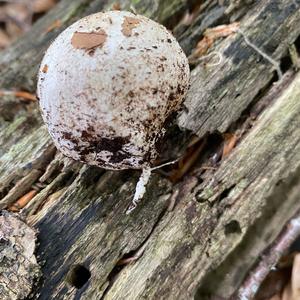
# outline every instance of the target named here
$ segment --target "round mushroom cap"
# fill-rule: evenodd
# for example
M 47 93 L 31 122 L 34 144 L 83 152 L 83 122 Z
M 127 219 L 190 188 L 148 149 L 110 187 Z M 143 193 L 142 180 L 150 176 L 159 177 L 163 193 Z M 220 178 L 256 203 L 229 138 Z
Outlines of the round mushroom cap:
M 165 27 L 145 17 L 121 10 L 95 14 L 82 18 L 62 32 L 49 47 L 40 66 L 37 89 L 42 115 L 57 148 L 65 155 L 79 161 L 109 169 L 139 169 L 150 166 L 157 155 L 156 145 L 163 135 L 165 123 L 170 114 L 179 109 L 189 85 L 189 68 L 187 58 L 176 40 Z

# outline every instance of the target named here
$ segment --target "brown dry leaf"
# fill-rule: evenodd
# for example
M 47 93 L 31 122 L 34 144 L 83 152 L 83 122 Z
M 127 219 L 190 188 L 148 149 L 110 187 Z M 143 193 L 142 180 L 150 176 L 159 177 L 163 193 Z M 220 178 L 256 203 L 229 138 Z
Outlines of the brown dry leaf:
M 293 298 L 292 293 L 291 283 L 288 283 L 284 289 L 281 297 L 280 300 L 295 300 L 300 298 Z
M 23 99 L 21 100 L 25 100 L 36 101 L 37 100 L 36 95 L 33 94 L 25 91 L 16 91 L 0 90 L 0 97 L 3 96 L 9 96 L 11 95 Z
M 226 133 L 222 136 L 224 136 L 224 144 L 222 154 L 222 159 L 223 159 L 230 154 L 230 153 L 235 146 L 237 142 L 238 137 L 237 136 L 237 135 L 229 133 Z
M 277 294 L 273 296 L 268 300 L 281 300 L 281 298 L 280 294 Z
M 208 49 L 211 47 L 215 40 L 222 37 L 226 37 L 234 33 L 236 33 L 239 28 L 240 23 L 238 22 L 234 22 L 234 23 L 226 25 L 222 25 L 212 28 L 205 29 L 202 40 L 199 41 L 193 54 L 191 55 L 194 57 L 199 57 L 207 53 Z
M 16 212 L 20 211 L 23 208 L 30 202 L 37 193 L 37 191 L 36 190 L 32 190 L 20 198 L 14 203 L 10 206 L 8 208 L 9 211 Z
M 33 210 L 33 215 L 28 216 L 27 218 L 27 222 L 29 225 L 33 225 L 44 216 L 47 214 L 49 208 L 56 203 L 67 189 L 68 188 L 64 188 L 60 190 L 55 192 L 49 196 L 48 197 L 45 201 L 44 200 L 34 212 Z
M 105 42 L 107 38 L 107 34 L 104 30 L 100 30 L 97 32 L 76 32 L 73 34 L 71 42 L 74 48 L 79 49 L 90 50 L 95 48 L 96 47 L 102 47 Z
M 25 3 L 10 3 L 6 5 L 5 4 L 5 9 L 4 9 L 6 17 L 8 17 L 13 20 L 20 24 L 21 23 L 26 22 L 28 18 L 30 15 L 29 5 L 28 5 Z
M 62 26 L 62 21 L 58 19 L 56 20 L 46 29 L 45 33 L 51 32 L 52 31 Z
M 192 24 L 192 23 L 198 15 L 201 9 L 202 3 L 200 2 L 201 3 L 197 3 L 192 10 L 189 9 L 184 15 L 181 21 L 179 22 L 183 25 L 188 26 Z
M 278 269 L 271 271 L 265 279 L 260 286 L 258 291 L 256 295 L 255 296 L 255 300 L 269 300 L 273 299 L 274 296 L 280 295 L 280 298 L 282 293 L 282 292 L 287 283 L 288 283 L 290 275 L 290 270 L 289 268 L 285 268 L 283 269 Z
M 112 10 L 121 10 L 121 4 L 118 2 L 114 3 L 112 6 Z
M 297 253 L 294 257 L 292 272 L 290 281 L 285 287 L 282 294 L 281 298 L 278 299 L 283 300 L 299 300 L 300 298 L 300 253 Z M 270 300 L 274 300 L 272 297 Z
M 169 177 L 169 179 L 173 182 L 178 182 L 191 168 L 197 160 L 203 149 L 205 145 L 206 141 L 201 139 L 200 141 L 198 137 L 196 137 L 190 144 L 190 145 L 186 151 L 183 156 L 178 162 L 178 167 L 175 169 L 173 169 Z
M 7 47 L 11 42 L 11 40 L 9 36 L 7 35 L 5 31 L 0 28 L 0 50 L 2 47 L 2 49 Z
M 34 13 L 41 13 L 45 12 L 49 10 L 56 5 L 56 0 L 34 0 L 32 4 L 32 9 Z
M 193 57 L 199 57 L 207 53 L 208 49 L 213 45 L 214 39 L 210 37 L 204 36 L 202 40 L 197 44 L 195 52 L 193 53 Z
M 30 10 L 30 6 L 25 3 L 11 3 L 5 6 L 5 14 L 7 19 L 6 22 L 6 30 L 9 35 L 14 38 L 18 37 L 19 36 L 30 28 L 32 23 L 32 11 Z
M 300 299 L 300 254 L 299 252 L 296 256 L 295 254 L 294 260 L 292 272 L 291 284 L 292 288 L 292 298 L 293 300 Z
M 207 28 L 205 31 L 204 35 L 207 36 L 214 38 L 214 39 L 222 37 L 226 37 L 232 34 L 237 32 L 239 28 L 240 23 L 239 22 L 235 22 L 227 25 L 222 25 L 212 28 Z

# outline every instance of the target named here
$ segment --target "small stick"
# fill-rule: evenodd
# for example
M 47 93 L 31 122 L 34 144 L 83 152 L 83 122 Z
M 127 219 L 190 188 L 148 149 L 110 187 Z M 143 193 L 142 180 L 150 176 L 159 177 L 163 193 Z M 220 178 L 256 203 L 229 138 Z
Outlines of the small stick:
M 264 58 L 273 65 L 278 75 L 278 78 L 280 81 L 283 76 L 283 74 L 280 67 L 280 64 L 268 55 L 265 53 L 255 45 L 251 42 L 250 41 L 247 36 L 246 36 L 242 30 L 238 29 L 237 29 L 238 31 L 243 37 L 247 45 L 251 47 L 252 48 Z
M 177 198 L 179 194 L 179 188 L 176 188 L 172 194 L 169 199 L 169 204 L 167 209 L 170 213 L 171 210 L 172 212 L 174 208 L 176 203 Z
M 262 256 L 260 261 L 251 273 L 248 275 L 239 289 L 230 299 L 238 300 L 244 300 L 253 298 L 257 292 L 261 284 L 268 274 L 272 268 L 274 268 L 278 262 L 280 258 L 288 249 L 300 234 L 300 212 L 298 211 L 296 215 L 291 219 L 276 239 L 272 245 L 268 248 L 266 250 Z

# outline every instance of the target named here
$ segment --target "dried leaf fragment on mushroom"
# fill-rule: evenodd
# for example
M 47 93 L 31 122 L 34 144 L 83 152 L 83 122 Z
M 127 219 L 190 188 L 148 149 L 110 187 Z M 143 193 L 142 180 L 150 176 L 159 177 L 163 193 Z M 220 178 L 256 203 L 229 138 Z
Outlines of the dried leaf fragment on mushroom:
M 76 32 L 73 34 L 71 42 L 74 48 L 87 50 L 91 50 L 97 47 L 102 47 L 105 42 L 107 38 L 107 35 L 105 31 L 100 29 L 99 31 L 95 32 Z
M 125 17 L 122 26 L 122 32 L 125 36 L 130 37 L 132 34 L 132 30 L 137 27 L 140 22 L 141 21 L 136 18 L 130 17 Z
M 212 46 L 216 39 L 229 36 L 238 31 L 240 23 L 239 22 L 235 22 L 227 25 L 221 25 L 213 28 L 209 28 L 205 30 L 203 34 L 203 38 L 199 41 L 192 55 L 193 58 L 198 57 L 199 57 L 206 54 L 210 47 Z

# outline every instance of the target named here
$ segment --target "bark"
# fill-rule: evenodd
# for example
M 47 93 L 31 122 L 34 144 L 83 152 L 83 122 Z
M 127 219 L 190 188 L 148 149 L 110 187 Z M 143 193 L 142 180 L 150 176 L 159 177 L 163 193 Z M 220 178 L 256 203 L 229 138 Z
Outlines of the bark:
M 286 223 L 299 208 L 300 176 L 300 75 L 293 68 L 288 56 L 288 47 L 294 43 L 299 49 L 300 21 L 300 1 L 269 0 L 255 1 L 203 1 L 195 19 L 190 25 L 177 24 L 188 8 L 195 8 L 197 1 L 180 0 L 162 1 L 122 1 L 123 9 L 134 3 L 136 11 L 167 25 L 175 34 L 187 54 L 191 54 L 206 28 L 239 21 L 241 31 L 214 43 L 210 53 L 215 53 L 200 61 L 192 70 L 191 87 L 182 111 L 174 121 L 180 128 L 174 125 L 169 128 L 162 158 L 179 156 L 195 133 L 205 144 L 192 170 L 178 183 L 174 184 L 161 174 L 153 174 L 143 200 L 131 215 L 124 214 L 132 199 L 139 171 L 114 172 L 86 166 L 62 157 L 55 149 L 41 120 L 36 103 L 26 104 L 11 96 L 2 97 L 0 105 L 0 207 L 4 209 L 34 187 L 39 191 L 23 210 L 28 222 L 38 230 L 39 245 L 37 251 L 43 274 L 39 287 L 34 288 L 35 298 L 42 299 L 193 299 L 206 299 L 210 295 L 227 299 L 236 291 L 259 256 L 276 238 Z M 0 55 L 0 85 L 4 88 L 25 89 L 34 92 L 36 72 L 44 50 L 62 29 L 83 15 L 110 8 L 114 1 L 62 0 L 54 9 L 37 22 L 29 33 Z M 222 133 L 233 132 L 239 139 L 236 146 L 227 157 L 215 161 L 223 146 Z M 278 80 L 274 66 L 247 43 L 244 37 L 280 64 L 284 75 Z M 62 20 L 63 26 L 50 32 L 46 30 L 57 19 Z M 171 198 L 173 210 L 167 209 Z M 79 281 L 87 283 L 78 289 Z M 216 57 L 223 59 L 215 65 Z

